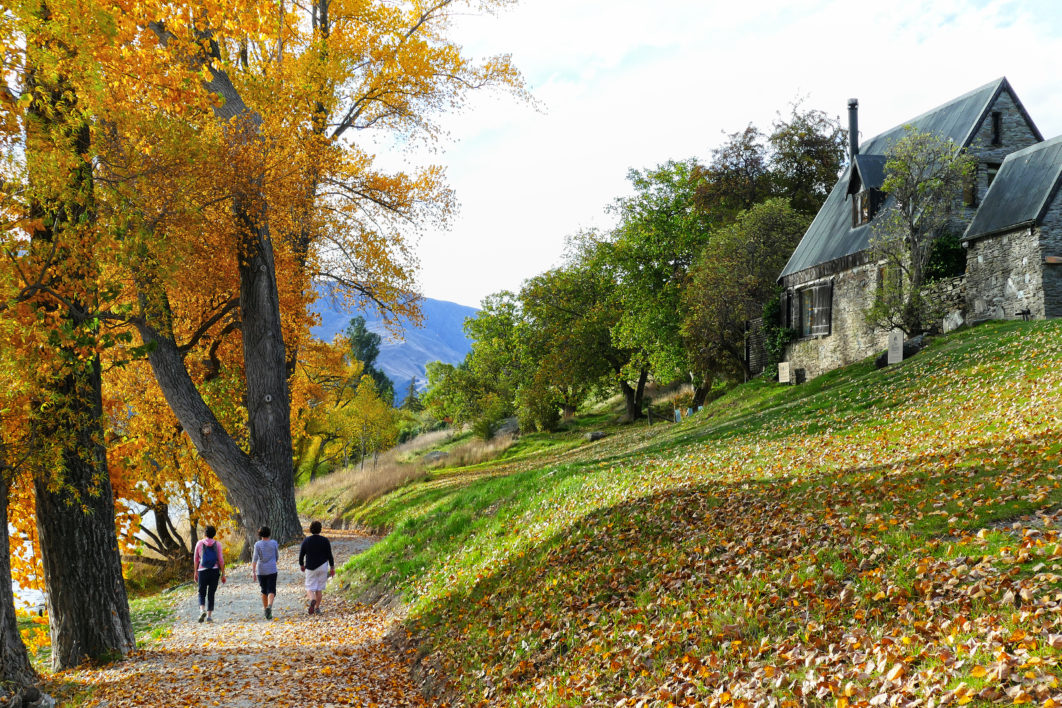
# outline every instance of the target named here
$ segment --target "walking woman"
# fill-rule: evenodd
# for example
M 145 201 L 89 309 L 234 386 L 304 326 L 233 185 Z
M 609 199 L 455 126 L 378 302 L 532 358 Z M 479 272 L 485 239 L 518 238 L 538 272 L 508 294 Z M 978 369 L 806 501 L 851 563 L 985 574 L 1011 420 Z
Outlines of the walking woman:
M 270 527 L 262 526 L 258 531 L 259 540 L 254 545 L 252 560 L 252 574 L 260 584 L 265 619 L 272 619 L 272 608 L 275 597 L 278 572 L 277 563 L 279 551 L 278 543 L 270 538 L 271 534 Z
M 335 572 L 334 568 L 335 564 L 329 539 L 320 535 L 322 527 L 321 521 L 313 521 L 309 528 L 311 535 L 305 538 L 300 547 L 299 561 L 300 569 L 305 575 L 305 586 L 308 598 L 308 615 L 319 614 L 324 590 L 330 577 L 334 576 Z
M 193 578 L 198 584 L 198 594 L 200 614 L 198 622 L 212 622 L 212 614 L 214 607 L 214 601 L 219 579 L 222 583 L 226 582 L 223 554 L 221 544 L 215 539 L 216 533 L 215 527 L 207 525 L 205 529 L 205 538 L 197 543 L 194 552 L 194 569 Z

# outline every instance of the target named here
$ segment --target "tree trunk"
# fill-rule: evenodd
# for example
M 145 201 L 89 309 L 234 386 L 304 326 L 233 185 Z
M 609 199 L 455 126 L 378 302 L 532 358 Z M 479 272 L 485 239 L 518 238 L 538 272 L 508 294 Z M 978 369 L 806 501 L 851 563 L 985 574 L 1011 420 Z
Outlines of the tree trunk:
M 714 380 L 714 376 L 710 373 L 706 373 L 704 377 L 699 385 L 695 386 L 691 407 L 695 410 L 700 407 L 703 406 L 712 387 Z
M 36 700 L 39 696 L 39 692 L 35 687 L 37 676 L 31 665 L 17 626 L 10 569 L 9 542 L 7 519 L 9 481 L 6 476 L 7 470 L 0 474 L 0 510 L 4 523 L 0 525 L 0 681 L 3 685 L 3 695 L 7 698 L 5 705 L 20 705 L 23 699 Z M 4 467 L 0 463 L 0 471 Z
M 144 342 L 149 348 L 148 359 L 165 398 L 201 457 L 207 462 L 225 487 L 233 504 L 238 508 L 245 538 L 252 547 L 257 528 L 265 524 L 273 529 L 273 537 L 283 543 L 302 537 L 302 531 L 295 505 L 293 472 L 289 429 L 282 431 L 269 427 L 284 417 L 271 415 L 259 405 L 247 409 L 254 426 L 251 454 L 244 452 L 224 428 L 204 400 L 188 372 L 172 333 L 172 312 L 166 295 L 153 275 L 143 270 L 136 274 L 142 316 L 135 321 Z M 285 464 L 270 468 L 257 453 L 255 444 L 262 442 L 263 429 L 287 439 L 288 456 Z M 289 403 L 285 386 L 282 399 L 260 400 L 254 403 L 287 408 Z M 267 458 L 272 457 L 275 465 L 275 451 L 284 447 L 280 444 L 267 447 Z
M 648 371 L 646 368 L 642 368 L 640 372 L 635 393 L 635 403 L 640 416 L 644 401 L 644 392 L 648 377 Z
M 642 410 L 645 386 L 648 376 L 648 372 L 646 368 L 642 368 L 639 373 L 639 378 L 634 388 L 625 380 L 620 379 L 620 387 L 625 399 L 625 420 L 630 421 L 634 421 L 644 417 Z
M 71 419 L 37 420 L 37 427 L 46 440 L 61 440 L 64 444 L 60 454 L 61 473 L 57 480 L 35 475 L 37 522 L 45 578 L 52 647 L 52 668 L 56 671 L 74 667 L 89 659 L 106 661 L 125 656 L 136 649 L 116 536 L 112 493 L 103 446 L 102 399 L 99 358 L 94 358 L 53 386 L 53 391 L 76 412 Z M 56 423 L 76 426 L 76 430 L 59 431 L 47 429 Z
M 272 494 L 283 496 L 283 506 L 290 506 L 290 516 L 284 523 L 295 522 L 298 537 L 302 535 L 294 501 L 294 474 L 287 367 L 273 249 L 264 207 L 249 212 L 238 198 L 235 209 L 243 228 L 240 263 L 240 306 L 250 450 L 251 455 L 267 477 Z M 272 525 L 266 520 L 254 522 L 251 527 L 254 531 L 261 525 Z
M 56 160 L 55 151 L 70 151 L 79 158 L 67 174 L 59 196 L 48 194 L 46 178 L 29 211 L 41 224 L 33 231 L 26 263 L 40 272 L 40 279 L 65 297 L 41 296 L 32 300 L 38 311 L 56 313 L 61 323 L 55 329 L 66 332 L 51 352 L 54 370 L 43 373 L 39 385 L 40 406 L 36 406 L 30 424 L 37 442 L 34 458 L 40 465 L 34 476 L 38 530 L 47 595 L 54 671 L 73 667 L 88 659 L 106 660 L 128 655 L 135 647 L 117 542 L 112 491 L 105 457 L 101 373 L 98 354 L 87 358 L 82 349 L 96 344 L 97 264 L 83 249 L 81 230 L 95 222 L 90 127 L 72 104 L 71 92 L 62 75 L 50 78 L 48 70 L 32 70 L 26 82 L 33 96 L 26 125 L 27 161 L 31 182 L 45 163 Z M 45 6 L 40 19 L 49 21 Z
M 148 357 L 167 401 L 201 455 L 213 469 L 238 508 L 248 547 L 253 546 L 258 526 L 269 525 L 280 544 L 301 537 L 302 531 L 295 504 L 294 479 L 287 372 L 271 233 L 259 174 L 253 174 L 233 186 L 233 212 L 240 229 L 239 253 L 240 305 L 250 454 L 244 453 L 220 424 L 203 399 L 187 371 L 172 334 L 172 312 L 164 290 L 152 273 L 138 272 L 138 288 L 145 319 L 137 324 L 145 343 L 155 347 Z M 218 123 L 224 127 L 231 141 L 248 145 L 260 140 L 261 117 L 249 108 L 221 65 L 220 49 L 209 29 L 197 30 L 197 39 L 204 52 L 194 60 L 208 70 L 209 78 L 202 85 L 223 100 L 212 108 Z M 149 24 L 165 48 L 173 35 L 160 23 Z

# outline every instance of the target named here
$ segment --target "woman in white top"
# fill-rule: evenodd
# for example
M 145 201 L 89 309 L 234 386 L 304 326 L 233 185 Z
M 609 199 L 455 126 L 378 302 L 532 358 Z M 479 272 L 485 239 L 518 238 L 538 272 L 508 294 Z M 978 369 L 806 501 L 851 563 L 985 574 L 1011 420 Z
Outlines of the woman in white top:
M 272 619 L 272 608 L 275 597 L 278 572 L 277 563 L 279 552 L 278 542 L 270 538 L 271 530 L 266 525 L 258 530 L 259 541 L 254 544 L 252 560 L 252 574 L 258 581 L 261 589 L 264 614 L 266 619 Z

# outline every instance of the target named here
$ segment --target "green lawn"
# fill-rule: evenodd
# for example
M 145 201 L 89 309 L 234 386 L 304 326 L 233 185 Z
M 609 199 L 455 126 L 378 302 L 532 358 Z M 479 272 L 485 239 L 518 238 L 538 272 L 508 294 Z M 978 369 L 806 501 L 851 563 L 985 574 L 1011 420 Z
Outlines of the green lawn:
M 356 589 L 389 588 L 409 606 L 408 626 L 462 700 L 496 705 L 693 704 L 740 705 L 767 698 L 781 705 L 873 705 L 916 700 L 965 704 L 1062 702 L 1057 649 L 1062 648 L 1062 552 L 1054 519 L 1041 517 L 1062 502 L 1059 431 L 1062 426 L 1062 322 L 994 323 L 935 339 L 926 352 L 880 372 L 865 362 L 792 388 L 760 381 L 740 386 L 683 424 L 608 428 L 609 438 L 591 445 L 569 432 L 566 445 L 529 444 L 526 454 L 466 469 L 451 470 L 402 488 L 354 512 L 358 522 L 394 531 L 343 570 Z

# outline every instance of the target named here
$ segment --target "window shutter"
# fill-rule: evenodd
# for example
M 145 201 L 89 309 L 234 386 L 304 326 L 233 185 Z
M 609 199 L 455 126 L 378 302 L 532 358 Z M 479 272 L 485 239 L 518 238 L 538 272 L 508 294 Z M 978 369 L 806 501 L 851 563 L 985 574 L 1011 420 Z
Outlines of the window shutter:
M 833 281 L 831 281 L 823 287 L 824 305 L 823 315 L 824 319 L 825 335 L 830 335 L 832 332 L 832 307 Z

